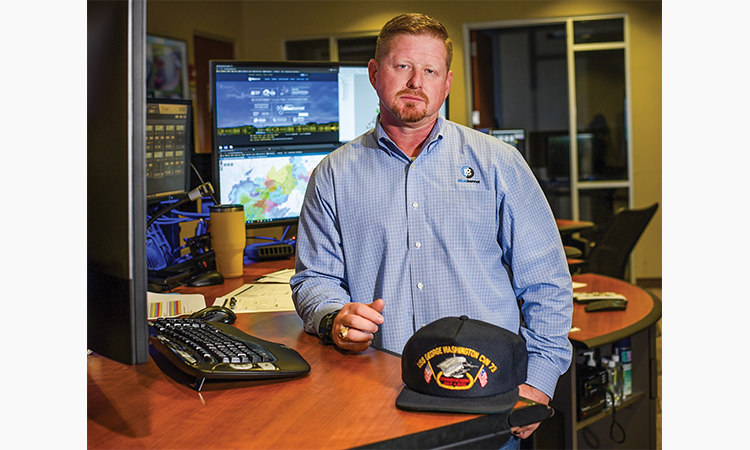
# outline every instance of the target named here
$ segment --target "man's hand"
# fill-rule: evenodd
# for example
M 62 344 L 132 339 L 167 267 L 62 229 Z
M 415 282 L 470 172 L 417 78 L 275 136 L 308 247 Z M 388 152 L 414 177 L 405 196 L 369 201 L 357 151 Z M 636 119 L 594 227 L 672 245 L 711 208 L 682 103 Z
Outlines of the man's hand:
M 331 337 L 336 346 L 342 349 L 354 351 L 363 351 L 369 348 L 373 337 L 373 333 L 377 332 L 378 326 L 384 322 L 384 317 L 380 314 L 384 307 L 384 300 L 379 299 L 370 304 L 365 304 L 352 302 L 345 305 L 336 317 L 333 323 Z M 342 330 L 345 330 L 345 337 L 342 337 Z
M 539 390 L 527 384 L 523 384 L 519 386 L 519 396 L 529 399 L 542 404 L 548 405 L 550 400 L 548 396 Z M 510 429 L 513 435 L 523 439 L 528 438 L 538 427 L 540 423 L 538 422 L 533 424 L 527 425 L 520 427 L 514 427 Z

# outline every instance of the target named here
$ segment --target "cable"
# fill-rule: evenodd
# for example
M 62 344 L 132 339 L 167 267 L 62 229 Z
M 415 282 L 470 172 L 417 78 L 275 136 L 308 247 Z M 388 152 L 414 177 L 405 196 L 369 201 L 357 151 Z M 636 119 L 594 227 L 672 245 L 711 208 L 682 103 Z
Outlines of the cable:
M 187 195 L 174 203 L 154 214 L 149 220 L 147 224 L 147 229 L 152 225 L 155 220 L 172 210 L 191 201 L 194 201 L 204 196 L 208 195 L 213 198 L 213 188 L 210 183 L 204 183 L 188 193 Z
M 626 438 L 626 433 L 624 427 L 620 423 L 616 421 L 616 408 L 614 400 L 614 396 L 613 392 L 608 389 L 606 395 L 610 396 L 612 400 L 612 423 L 610 427 L 610 438 L 616 443 L 621 444 L 625 442 Z M 622 439 L 620 440 L 616 439 L 614 435 L 615 425 L 619 428 L 622 434 Z
M 290 227 L 292 226 L 288 225 L 283 233 L 282 237 L 278 240 L 283 242 L 287 234 L 290 229 Z
M 153 226 L 147 229 L 146 240 L 146 246 L 147 266 L 149 270 L 160 270 L 166 268 L 174 259 L 170 253 L 171 251 L 171 247 L 159 226 Z
M 193 212 L 178 210 L 173 210 L 173 212 L 177 215 L 185 217 L 191 219 L 189 220 L 202 219 L 207 219 L 210 217 L 210 213 Z
M 193 164 L 192 161 L 190 164 L 193 170 L 196 174 L 202 185 L 207 184 L 210 186 L 210 183 L 205 183 L 201 175 L 197 169 Z M 210 196 L 216 206 L 220 204 L 214 196 L 214 192 L 212 188 L 210 194 Z
M 283 233 L 281 238 L 279 239 L 271 237 L 259 236 L 254 236 L 250 237 L 253 239 L 264 240 L 272 241 L 280 243 L 283 243 L 288 232 L 291 226 L 289 225 L 288 225 Z

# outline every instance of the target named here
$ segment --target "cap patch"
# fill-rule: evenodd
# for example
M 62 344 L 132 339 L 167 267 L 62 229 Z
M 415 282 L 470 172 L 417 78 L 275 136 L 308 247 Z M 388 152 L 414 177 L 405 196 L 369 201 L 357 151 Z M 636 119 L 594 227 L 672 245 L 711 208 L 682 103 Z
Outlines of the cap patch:
M 464 390 L 471 389 L 477 381 L 483 389 L 488 383 L 488 371 L 494 373 L 498 367 L 486 356 L 471 348 L 451 346 L 441 346 L 432 349 L 423 355 L 416 363 L 418 368 L 423 369 L 425 382 L 429 384 L 433 379 L 440 388 L 452 390 Z M 432 368 L 434 364 L 438 371 Z

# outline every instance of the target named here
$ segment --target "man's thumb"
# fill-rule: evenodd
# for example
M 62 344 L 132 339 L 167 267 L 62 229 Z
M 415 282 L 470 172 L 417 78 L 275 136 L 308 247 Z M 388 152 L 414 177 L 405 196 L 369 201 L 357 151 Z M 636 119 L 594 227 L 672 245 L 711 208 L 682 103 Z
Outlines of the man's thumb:
M 382 313 L 385 304 L 384 300 L 380 299 L 378 299 L 368 305 L 379 313 Z

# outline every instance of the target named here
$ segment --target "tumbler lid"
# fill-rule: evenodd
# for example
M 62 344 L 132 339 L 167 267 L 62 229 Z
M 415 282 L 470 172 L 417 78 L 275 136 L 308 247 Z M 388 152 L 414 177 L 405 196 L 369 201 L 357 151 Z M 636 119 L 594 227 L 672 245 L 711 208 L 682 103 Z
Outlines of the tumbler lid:
M 233 212 L 244 211 L 244 206 L 240 204 L 223 204 L 221 205 L 217 205 L 209 206 L 209 211 L 213 213 L 213 212 L 220 213 Z

